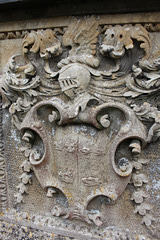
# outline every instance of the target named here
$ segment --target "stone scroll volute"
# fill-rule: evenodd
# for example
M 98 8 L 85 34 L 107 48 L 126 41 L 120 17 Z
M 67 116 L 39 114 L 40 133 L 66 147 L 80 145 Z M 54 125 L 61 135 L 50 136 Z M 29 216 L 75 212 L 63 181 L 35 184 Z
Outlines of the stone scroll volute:
M 141 159 L 141 151 L 150 143 L 158 139 L 160 135 L 160 114 L 158 101 L 160 88 L 160 66 L 159 49 L 154 44 L 147 27 L 141 24 L 109 25 L 100 25 L 95 17 L 73 18 L 69 25 L 64 27 L 51 29 L 33 30 L 24 35 L 21 48 L 23 54 L 12 56 L 7 63 L 5 71 L 1 80 L 1 92 L 4 108 L 8 108 L 13 126 L 18 130 L 21 136 L 21 146 L 19 151 L 24 152 L 25 159 L 22 165 L 24 172 L 21 177 L 22 182 L 18 187 L 16 196 L 18 204 L 23 204 L 23 195 L 26 191 L 26 184 L 30 182 L 30 172 L 33 171 L 46 195 L 46 198 L 56 199 L 58 193 L 61 193 L 65 204 L 53 203 L 51 214 L 57 217 L 67 219 L 75 219 L 99 226 L 103 225 L 103 221 L 109 217 L 100 207 L 94 207 L 94 200 L 101 199 L 108 205 L 116 204 L 117 200 L 131 183 L 136 187 L 131 198 L 138 206 L 135 211 L 142 215 L 144 223 L 149 227 L 154 219 L 149 215 L 150 205 L 145 206 L 143 201 L 147 196 L 139 187 L 148 182 L 144 173 L 139 174 L 135 171 L 143 167 L 146 163 L 145 159 Z

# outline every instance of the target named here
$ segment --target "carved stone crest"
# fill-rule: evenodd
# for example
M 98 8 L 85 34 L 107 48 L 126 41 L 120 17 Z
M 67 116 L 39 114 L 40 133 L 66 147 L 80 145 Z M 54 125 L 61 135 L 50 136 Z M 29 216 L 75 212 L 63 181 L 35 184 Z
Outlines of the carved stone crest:
M 23 193 L 27 190 L 25 185 L 30 182 L 30 171 L 33 170 L 47 197 L 56 198 L 57 194 L 63 194 L 64 204 L 54 203 L 51 211 L 54 216 L 72 219 L 79 219 L 89 224 L 94 223 L 99 226 L 103 223 L 104 216 L 100 208 L 92 209 L 90 205 L 96 199 L 101 199 L 107 204 L 115 203 L 130 182 L 134 183 L 135 187 L 139 187 L 147 181 L 144 174 L 136 174 L 134 169 L 140 169 L 147 161 L 138 157 L 145 145 L 159 138 L 160 132 L 160 114 L 158 101 L 160 88 L 160 66 L 159 49 L 153 49 L 152 39 L 146 27 L 139 24 L 133 25 L 129 24 L 112 26 L 108 25 L 100 26 L 94 17 L 74 19 L 67 27 L 33 31 L 26 34 L 23 39 L 22 55 L 14 55 L 8 62 L 1 84 L 1 91 L 4 107 L 8 107 L 14 125 L 21 133 L 22 139 L 27 145 L 22 145 L 21 150 L 27 159 L 21 164 L 24 172 L 21 178 L 22 182 L 18 187 L 17 200 L 19 204 L 23 199 Z M 142 203 L 147 194 L 138 188 L 131 198 L 137 203 Z M 145 211 L 151 209 L 148 205 L 135 210 L 144 216 L 145 225 L 151 225 L 152 217 L 145 215 Z

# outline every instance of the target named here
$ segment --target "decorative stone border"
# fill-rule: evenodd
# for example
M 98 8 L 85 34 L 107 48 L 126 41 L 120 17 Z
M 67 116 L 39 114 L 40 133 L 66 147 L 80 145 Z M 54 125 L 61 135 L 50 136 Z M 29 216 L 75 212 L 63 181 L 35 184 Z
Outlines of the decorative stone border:
M 3 144 L 3 137 L 2 120 L 2 100 L 0 97 L 0 204 L 2 208 L 2 209 L 6 209 L 8 205 L 7 190 L 6 175 L 5 164 L 5 160 L 3 156 L 4 147 Z
M 101 240 L 99 239 L 111 240 L 109 239 L 115 240 L 120 239 L 135 240 L 139 239 L 140 240 L 146 239 L 144 240 L 152 240 L 149 238 L 143 236 L 145 235 L 139 235 L 132 233 L 131 233 L 126 229 L 125 231 L 120 229 L 116 229 L 115 227 L 109 227 L 105 229 L 100 230 L 102 229 L 96 228 L 91 230 L 91 231 L 87 228 L 83 226 L 79 227 L 80 226 L 75 226 L 72 224 L 62 223 L 56 218 L 43 216 L 34 214 L 30 214 L 27 212 L 18 212 L 12 209 L 8 209 L 4 214 L 0 214 L 0 219 L 7 222 L 19 224 L 26 227 L 30 227 L 50 233 L 52 233 L 64 236 L 78 239 L 89 240 Z
M 23 31 L 34 30 L 51 28 L 68 26 L 71 21 L 72 21 L 74 17 L 70 16 L 72 17 L 59 17 L 47 19 L 43 19 L 39 20 L 40 19 L 29 20 L 25 20 L 13 22 L 10 22 L 0 23 L 0 35 L 1 33 L 5 34 L 9 34 L 10 32 L 16 34 L 16 31 Z M 153 12 L 151 13 L 141 13 L 125 14 L 103 15 L 99 15 L 96 17 L 99 25 L 104 25 L 109 24 L 107 25 L 126 24 L 135 24 L 139 23 L 144 24 L 156 24 L 156 25 L 160 22 L 159 17 L 159 12 Z M 2 36 L 1 39 L 3 39 Z

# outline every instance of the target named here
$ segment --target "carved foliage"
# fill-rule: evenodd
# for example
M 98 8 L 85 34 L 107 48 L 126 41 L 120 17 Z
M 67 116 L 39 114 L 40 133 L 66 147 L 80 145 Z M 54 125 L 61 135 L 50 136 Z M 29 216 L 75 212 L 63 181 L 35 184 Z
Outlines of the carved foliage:
M 47 59 L 51 57 L 52 56 L 57 56 L 62 53 L 61 43 L 57 40 L 56 35 L 57 34 L 53 31 L 48 29 L 48 30 L 31 31 L 23 40 L 23 53 L 25 54 L 29 52 L 36 53 L 40 52 L 39 53 L 41 58 Z
M 139 24 L 134 25 L 136 26 L 128 25 L 120 26 L 118 25 L 113 27 L 111 26 L 107 27 L 107 29 L 105 32 L 105 37 L 103 43 L 101 47 L 101 52 L 102 54 L 106 54 L 108 53 L 111 57 L 115 58 L 119 58 L 123 56 L 126 50 L 133 49 L 134 47 L 134 42 L 132 41 L 136 40 L 141 43 L 140 44 L 140 48 L 144 49 L 145 54 L 145 58 L 148 58 L 151 48 L 150 38 L 148 32 Z

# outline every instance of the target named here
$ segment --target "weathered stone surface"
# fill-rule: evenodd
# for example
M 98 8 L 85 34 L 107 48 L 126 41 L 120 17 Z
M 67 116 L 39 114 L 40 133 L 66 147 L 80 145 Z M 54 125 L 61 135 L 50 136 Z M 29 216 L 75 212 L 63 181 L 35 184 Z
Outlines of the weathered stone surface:
M 8 23 L 4 24 L 0 34 L 1 70 L 0 86 L 2 101 L 0 116 L 1 123 L 0 136 L 0 194 L 1 220 L 45 231 L 56 235 L 55 239 L 67 237 L 81 239 L 160 239 L 159 172 L 159 159 L 160 113 L 159 109 L 160 71 L 159 45 L 160 37 L 160 23 L 154 20 L 154 16 L 150 14 L 150 18 L 141 20 L 133 15 L 127 21 L 122 15 L 115 21 L 113 16 L 108 24 L 106 16 L 94 16 L 67 18 L 66 22 L 61 18 L 42 22 L 42 27 L 33 26 L 29 28 L 17 25 L 12 32 L 8 31 Z M 40 238 L 41 232 L 35 232 L 35 236 Z M 119 20 L 120 24 L 110 24 Z M 12 229 L 13 235 L 16 224 Z M 6 239 L 11 236 L 6 234 Z
M 11 239 L 18 240 L 39 240 L 76 240 L 76 239 L 68 237 L 66 237 L 52 233 L 48 233 L 44 231 L 29 227 L 11 223 L 8 223 L 4 221 L 0 221 L 0 239 L 4 239 L 7 240 Z

